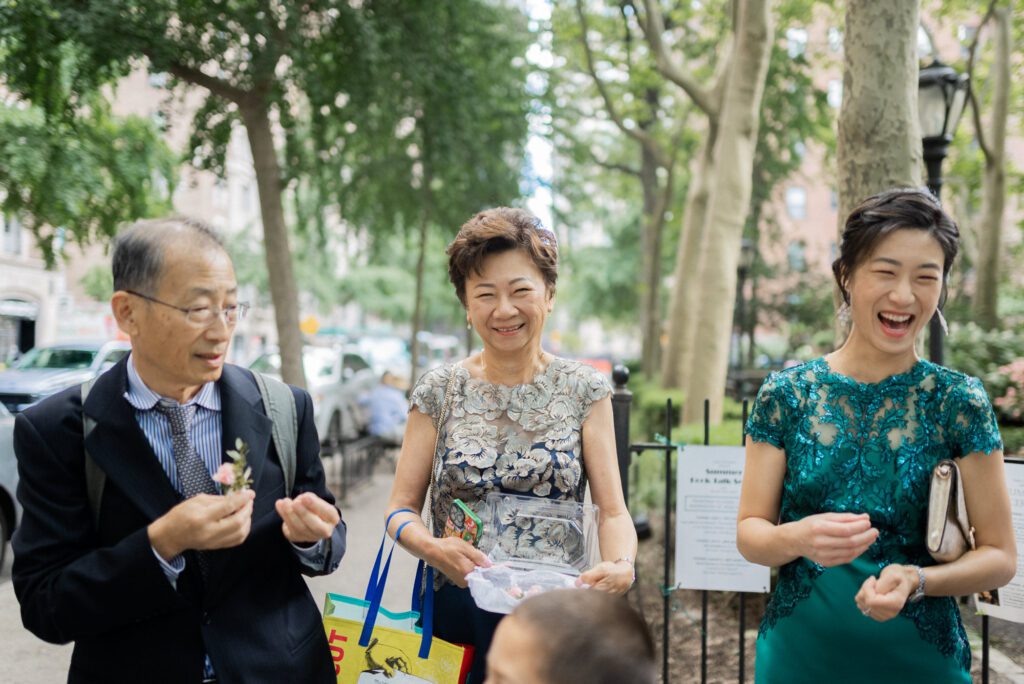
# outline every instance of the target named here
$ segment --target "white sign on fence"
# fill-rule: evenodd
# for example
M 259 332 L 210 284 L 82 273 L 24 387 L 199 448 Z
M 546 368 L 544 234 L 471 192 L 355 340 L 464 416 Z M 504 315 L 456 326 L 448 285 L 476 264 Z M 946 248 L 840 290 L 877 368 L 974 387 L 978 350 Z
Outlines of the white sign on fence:
M 712 446 L 687 446 L 677 451 L 676 578 L 677 588 L 721 591 L 770 592 L 770 568 L 750 563 L 741 556 L 736 548 L 736 523 L 745 457 L 744 447 Z
M 1005 464 L 1005 474 L 1011 502 L 1013 524 L 1018 552 L 1017 560 L 1018 564 L 1016 574 L 1009 584 L 995 591 L 975 595 L 977 609 L 980 613 L 1013 622 L 1024 623 L 1024 462 L 1007 460 Z

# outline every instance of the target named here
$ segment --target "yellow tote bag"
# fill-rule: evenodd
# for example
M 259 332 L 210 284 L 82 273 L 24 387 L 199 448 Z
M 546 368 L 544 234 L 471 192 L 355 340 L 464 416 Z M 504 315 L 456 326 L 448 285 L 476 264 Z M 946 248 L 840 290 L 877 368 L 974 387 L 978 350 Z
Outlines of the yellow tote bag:
M 433 636 L 433 568 L 426 568 L 426 589 L 422 608 L 423 628 L 406 629 L 388 625 L 413 624 L 420 613 L 419 590 L 425 567 L 422 560 L 418 567 L 413 589 L 412 611 L 395 615 L 382 609 L 380 605 L 390 566 L 391 556 L 406 522 L 399 528 L 383 569 L 379 572 L 386 536 L 382 540 L 371 574 L 364 600 L 328 595 L 328 605 L 323 622 L 335 669 L 338 684 L 464 684 L 473 659 L 473 647 L 448 643 Z M 384 624 L 377 626 L 377 618 L 383 610 L 385 617 Z

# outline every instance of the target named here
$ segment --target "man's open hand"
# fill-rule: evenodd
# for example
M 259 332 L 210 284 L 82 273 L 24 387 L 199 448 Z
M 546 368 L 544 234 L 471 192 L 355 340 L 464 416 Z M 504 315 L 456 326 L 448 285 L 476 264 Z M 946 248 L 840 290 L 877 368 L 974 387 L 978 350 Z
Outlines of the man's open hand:
M 283 498 L 276 501 L 275 506 L 283 521 L 282 530 L 285 538 L 293 544 L 314 543 L 331 536 L 340 519 L 340 515 L 336 507 L 310 492 L 304 492 L 294 499 Z

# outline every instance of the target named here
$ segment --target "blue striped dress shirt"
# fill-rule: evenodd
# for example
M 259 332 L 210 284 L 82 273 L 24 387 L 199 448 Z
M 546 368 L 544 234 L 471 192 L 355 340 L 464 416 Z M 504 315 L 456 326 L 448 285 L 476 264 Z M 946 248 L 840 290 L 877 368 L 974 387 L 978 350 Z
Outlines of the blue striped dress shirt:
M 123 397 L 133 406 L 136 419 L 157 457 L 161 466 L 175 490 L 181 493 L 181 489 L 173 453 L 173 437 L 170 423 L 166 416 L 154 409 L 162 397 L 148 387 L 139 375 L 134 365 L 134 359 L 131 354 L 127 363 L 128 387 Z M 196 410 L 189 432 L 189 437 L 197 452 L 211 474 L 211 478 L 223 462 L 221 446 L 222 438 L 221 403 L 219 388 L 215 382 L 207 382 L 187 405 L 196 404 Z M 292 546 L 303 564 L 316 571 L 322 571 L 327 562 L 326 539 L 310 547 Z M 167 562 L 153 550 L 170 582 L 175 586 L 178 577 L 185 567 L 184 557 L 180 555 Z

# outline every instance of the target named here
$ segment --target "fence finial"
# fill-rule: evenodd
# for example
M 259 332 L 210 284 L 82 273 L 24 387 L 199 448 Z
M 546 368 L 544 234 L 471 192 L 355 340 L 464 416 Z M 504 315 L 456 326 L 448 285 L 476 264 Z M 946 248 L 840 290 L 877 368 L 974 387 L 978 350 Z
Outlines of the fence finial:
M 624 389 L 629 380 L 630 373 L 628 367 L 622 364 L 618 364 L 614 366 L 612 373 L 612 378 L 615 389 Z

